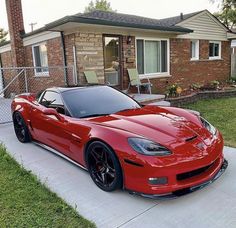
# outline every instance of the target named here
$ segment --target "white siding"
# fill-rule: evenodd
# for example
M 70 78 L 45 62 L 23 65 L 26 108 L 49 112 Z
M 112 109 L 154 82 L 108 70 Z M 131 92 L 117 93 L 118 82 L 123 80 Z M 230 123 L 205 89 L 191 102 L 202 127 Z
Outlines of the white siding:
M 195 32 L 184 35 L 180 35 L 176 37 L 180 38 L 195 39 L 216 40 L 222 41 L 227 40 L 227 29 L 211 15 L 208 11 L 205 11 L 191 18 L 179 23 L 178 25 L 182 27 L 188 28 L 194 30 L 194 31 Z

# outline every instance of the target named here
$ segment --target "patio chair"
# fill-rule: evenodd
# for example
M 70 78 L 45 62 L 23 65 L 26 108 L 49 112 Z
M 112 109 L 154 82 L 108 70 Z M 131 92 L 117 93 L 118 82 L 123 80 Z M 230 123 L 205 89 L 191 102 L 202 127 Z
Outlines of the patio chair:
M 90 84 L 99 84 L 99 82 L 96 74 L 95 71 L 84 71 L 84 74 L 89 85 Z
M 152 94 L 151 87 L 152 85 L 148 77 L 147 80 L 149 82 L 143 83 L 142 83 L 139 77 L 139 75 L 137 69 L 133 68 L 134 69 L 127 69 L 128 71 L 129 78 L 130 80 L 129 85 L 127 91 L 129 91 L 131 85 L 132 86 L 136 86 L 138 90 L 139 95 L 140 93 L 140 87 L 147 87 L 149 91 L 150 94 Z

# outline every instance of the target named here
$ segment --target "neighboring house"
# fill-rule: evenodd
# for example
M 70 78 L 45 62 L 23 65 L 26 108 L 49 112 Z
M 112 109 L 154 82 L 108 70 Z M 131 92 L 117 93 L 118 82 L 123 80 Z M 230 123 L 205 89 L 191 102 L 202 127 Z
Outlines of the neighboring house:
M 101 83 L 107 82 L 121 89 L 127 89 L 129 81 L 127 68 L 137 68 L 141 78 L 149 77 L 156 91 L 164 92 L 167 86 L 177 83 L 186 89 L 194 83 L 206 83 L 213 80 L 226 81 L 230 75 L 230 40 L 236 38 L 235 34 L 230 31 L 222 24 L 207 10 L 160 20 L 111 12 L 95 11 L 91 13 L 79 14 L 64 17 L 28 34 L 24 34 L 23 18 L 20 1 L 8 0 L 7 9 L 11 41 L 0 46 L 0 54 L 2 67 L 11 67 L 34 66 L 43 68 L 35 69 L 31 79 L 32 84 L 36 82 L 38 86 L 37 90 L 41 89 L 46 86 L 58 85 L 56 75 L 52 78 L 47 70 L 47 66 L 53 66 L 74 65 L 77 73 L 78 84 L 86 83 L 83 71 L 92 70 L 96 72 Z

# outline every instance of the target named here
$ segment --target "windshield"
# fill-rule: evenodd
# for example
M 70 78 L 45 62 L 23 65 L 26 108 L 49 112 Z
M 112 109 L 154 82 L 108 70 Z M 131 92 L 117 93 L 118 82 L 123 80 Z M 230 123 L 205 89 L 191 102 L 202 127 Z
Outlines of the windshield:
M 107 115 L 118 112 L 123 110 L 140 108 L 140 105 L 132 99 L 126 95 L 122 93 L 117 90 L 107 86 L 93 86 L 89 87 L 85 87 L 67 91 L 62 93 L 63 100 L 64 100 L 67 107 L 70 111 L 73 117 L 79 118 L 83 118 L 87 117 Z

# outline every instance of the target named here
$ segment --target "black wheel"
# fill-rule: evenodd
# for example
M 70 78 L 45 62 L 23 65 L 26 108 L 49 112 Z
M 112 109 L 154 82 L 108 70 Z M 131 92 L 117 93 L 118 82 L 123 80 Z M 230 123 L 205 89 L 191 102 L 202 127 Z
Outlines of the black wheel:
M 108 191 L 113 191 L 122 187 L 122 173 L 121 168 L 119 162 L 114 153 L 107 145 L 99 141 L 95 141 L 90 144 L 87 149 L 86 153 L 86 157 L 87 167 L 89 172 L 92 179 L 98 187 L 105 191 L 110 192 Z
M 13 121 L 15 133 L 19 141 L 23 143 L 30 142 L 31 140 L 30 134 L 27 126 L 22 116 L 19 112 L 15 112 L 13 115 Z

